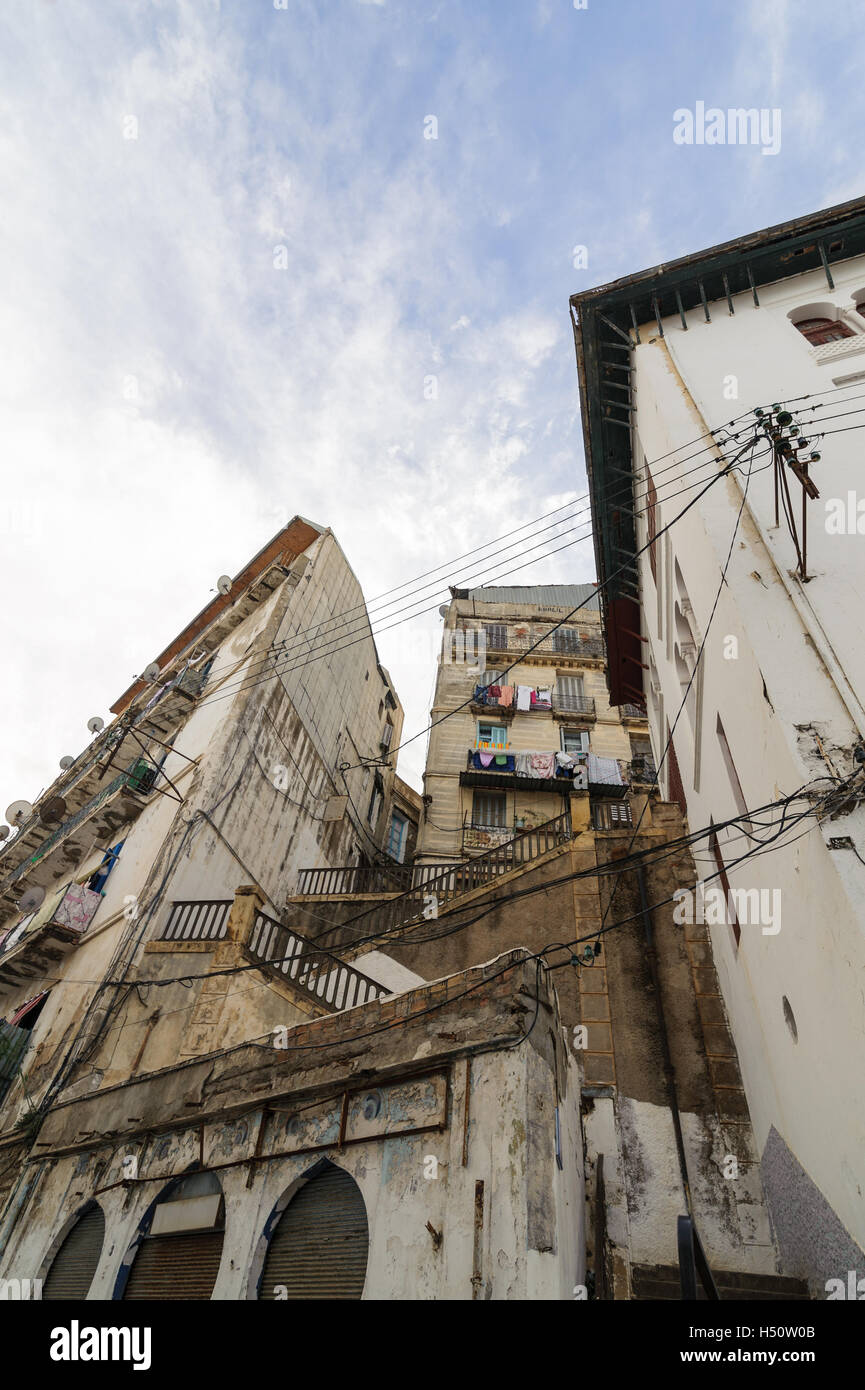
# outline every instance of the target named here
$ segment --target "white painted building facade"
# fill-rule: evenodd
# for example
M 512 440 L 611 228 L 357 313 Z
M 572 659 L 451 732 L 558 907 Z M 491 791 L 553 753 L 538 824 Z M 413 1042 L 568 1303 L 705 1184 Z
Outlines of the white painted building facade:
M 606 582 L 605 635 L 620 659 L 611 676 L 614 704 L 644 686 L 656 763 L 674 732 L 660 782 L 670 799 L 683 794 L 691 831 L 717 824 L 807 787 L 812 799 L 794 803 L 776 845 L 768 843 L 782 825 L 780 808 L 702 840 L 695 851 L 703 879 L 751 894 L 738 900 L 738 920 L 708 917 L 714 958 L 738 1053 L 772 1216 L 787 1273 L 809 1278 L 814 1288 L 865 1263 L 865 814 L 856 746 L 865 741 L 865 535 L 858 529 L 856 504 L 863 490 L 865 363 L 865 202 L 859 201 L 628 278 L 572 298 L 601 582 Z M 804 580 L 783 511 L 776 525 L 771 451 L 753 411 L 785 402 L 819 459 L 809 465 L 821 497 L 807 501 L 807 562 Z M 679 520 L 673 520 L 755 436 L 735 472 L 715 482 Z M 797 477 L 784 465 L 801 543 L 803 492 Z M 827 795 L 843 784 L 854 794 L 841 804 Z M 762 838 L 767 848 L 735 865 Z M 839 535 L 842 510 L 853 523 Z M 643 641 L 628 635 L 637 620 Z M 790 825 L 810 805 L 811 817 Z

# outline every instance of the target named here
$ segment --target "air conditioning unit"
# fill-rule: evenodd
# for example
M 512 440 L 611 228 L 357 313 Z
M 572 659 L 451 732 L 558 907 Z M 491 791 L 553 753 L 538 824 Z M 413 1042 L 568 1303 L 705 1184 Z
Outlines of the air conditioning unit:
M 159 774 L 159 769 L 143 758 L 136 761 L 130 769 L 127 778 L 127 785 L 133 790 L 143 795 L 151 791 Z
M 380 741 L 380 746 L 384 749 L 388 749 L 391 745 L 393 733 L 393 726 L 387 722 L 382 729 Z

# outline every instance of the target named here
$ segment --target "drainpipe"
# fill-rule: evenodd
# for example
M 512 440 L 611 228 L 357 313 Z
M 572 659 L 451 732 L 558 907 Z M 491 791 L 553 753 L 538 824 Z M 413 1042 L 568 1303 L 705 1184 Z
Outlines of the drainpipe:
M 656 954 L 653 938 L 650 909 L 647 900 L 644 868 L 641 863 L 637 868 L 641 907 L 646 942 L 647 956 L 655 999 L 657 1016 L 659 1025 L 666 1087 L 674 1128 L 679 1164 L 687 1213 L 692 1214 L 691 1197 L 684 1142 L 675 1084 L 675 1078 L 662 1002 Z

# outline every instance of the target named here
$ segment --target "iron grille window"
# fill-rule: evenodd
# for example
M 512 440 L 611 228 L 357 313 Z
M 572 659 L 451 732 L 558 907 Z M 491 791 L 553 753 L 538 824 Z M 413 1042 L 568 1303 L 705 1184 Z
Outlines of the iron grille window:
M 499 651 L 503 651 L 507 649 L 507 629 L 505 624 L 484 624 L 484 630 L 487 647 L 492 650 Z
M 505 793 L 496 793 L 475 791 L 473 796 L 472 817 L 472 826 L 482 827 L 504 828 L 507 823 L 507 799 Z

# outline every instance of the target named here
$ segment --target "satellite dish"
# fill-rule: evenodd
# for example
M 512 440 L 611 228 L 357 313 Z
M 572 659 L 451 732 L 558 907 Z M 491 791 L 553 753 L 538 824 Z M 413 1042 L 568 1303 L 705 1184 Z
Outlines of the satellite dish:
M 27 914 L 35 912 L 40 908 L 45 898 L 45 888 L 38 886 L 33 886 L 23 894 L 18 904 L 18 908 L 22 913 Z
M 152 661 L 145 669 L 143 673 L 142 679 L 151 683 L 157 681 L 160 673 L 160 669 L 158 663 Z
M 0 825 L 0 841 L 5 840 L 9 836 L 10 832 L 10 827 L 4 824 L 5 825 Z
M 94 734 L 101 732 L 104 727 L 104 720 L 99 716 L 95 716 L 88 720 L 87 727 L 90 732 Z
M 59 767 L 60 765 L 61 770 L 67 770 L 75 763 L 75 758 L 70 755 L 64 755 L 60 760 Z
M 55 826 L 62 823 L 66 815 L 66 802 L 62 796 L 55 796 L 48 799 L 40 808 L 40 821 L 47 826 Z
M 444 604 L 439 607 L 439 614 L 444 618 L 448 614 L 449 605 Z
M 217 589 L 221 594 L 226 595 L 231 592 L 232 584 L 231 576 L 225 575 L 221 575 L 217 582 Z
M 31 817 L 33 813 L 33 807 L 27 800 L 22 800 L 14 801 L 6 810 L 6 817 L 9 822 L 19 827 Z

